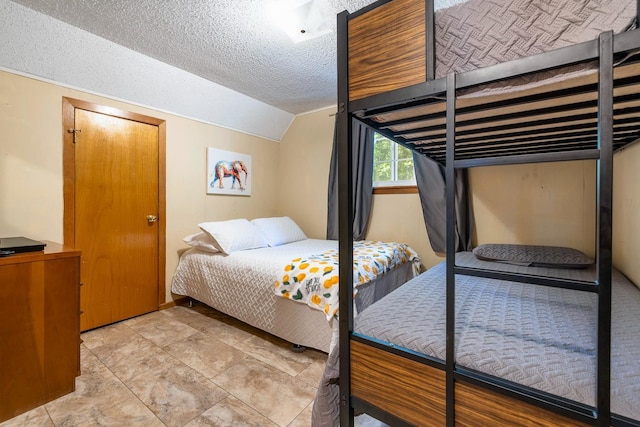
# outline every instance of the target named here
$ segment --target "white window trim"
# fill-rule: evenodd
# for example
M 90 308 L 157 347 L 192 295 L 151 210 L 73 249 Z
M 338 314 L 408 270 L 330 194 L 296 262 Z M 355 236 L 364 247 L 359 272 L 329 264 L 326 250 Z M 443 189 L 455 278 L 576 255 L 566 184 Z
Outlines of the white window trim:
M 393 148 L 391 162 L 392 166 L 391 171 L 392 176 L 392 180 L 386 181 L 373 181 L 373 188 L 380 187 L 409 186 L 416 186 L 417 184 L 415 177 L 415 166 L 414 169 L 414 180 L 396 180 L 397 175 L 398 155 L 398 148 L 399 144 L 392 140 L 390 140 Z M 383 135 L 379 135 L 385 138 L 387 138 Z M 375 167 L 375 161 L 374 164 Z
M 406 180 L 402 181 L 374 181 L 373 186 L 376 187 L 392 187 L 399 186 L 397 187 L 404 186 L 413 186 L 417 185 L 416 181 L 414 180 Z

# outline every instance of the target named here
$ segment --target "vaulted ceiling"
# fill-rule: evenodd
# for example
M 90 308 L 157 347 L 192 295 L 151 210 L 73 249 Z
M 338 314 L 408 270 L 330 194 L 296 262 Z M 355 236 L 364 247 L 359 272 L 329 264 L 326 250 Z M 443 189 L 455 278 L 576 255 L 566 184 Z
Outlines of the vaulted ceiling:
M 268 7 L 274 3 L 281 5 L 292 0 L 85 0 L 11 0 L 17 3 L 125 47 L 213 82 L 290 113 L 297 114 L 335 105 L 336 96 L 336 15 L 344 9 L 352 12 L 374 2 L 371 0 L 317 0 L 317 10 L 322 16 L 331 32 L 315 39 L 294 43 L 276 23 L 268 18 Z M 436 0 L 437 6 L 453 4 L 461 0 Z M 293 0 L 299 4 L 306 0 Z

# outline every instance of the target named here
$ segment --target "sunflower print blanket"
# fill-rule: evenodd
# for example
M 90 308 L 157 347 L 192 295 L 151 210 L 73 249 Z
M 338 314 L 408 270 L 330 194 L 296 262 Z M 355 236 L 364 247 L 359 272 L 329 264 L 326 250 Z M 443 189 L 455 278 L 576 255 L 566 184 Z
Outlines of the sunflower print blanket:
M 336 248 L 322 253 L 302 258 L 296 258 L 283 267 L 282 277 L 275 284 L 275 291 L 277 295 L 296 301 L 305 303 L 312 308 L 323 311 L 328 320 L 338 316 L 339 304 L 339 253 Z M 416 252 L 405 244 L 389 242 L 371 241 L 358 241 L 353 244 L 353 268 L 354 298 L 357 293 L 357 287 L 384 275 L 398 266 L 412 261 L 415 276 L 419 273 L 420 263 Z

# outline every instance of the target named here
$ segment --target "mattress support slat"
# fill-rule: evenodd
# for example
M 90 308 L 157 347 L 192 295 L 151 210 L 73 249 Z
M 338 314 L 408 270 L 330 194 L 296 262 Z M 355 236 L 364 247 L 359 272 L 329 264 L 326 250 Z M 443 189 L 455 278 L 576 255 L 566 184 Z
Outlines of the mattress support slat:
M 480 132 L 476 129 L 466 130 L 462 128 L 457 132 L 458 143 L 463 145 L 469 142 L 483 141 L 488 139 L 495 140 L 504 136 L 512 138 L 523 137 L 543 133 L 562 133 L 574 131 L 584 131 L 597 132 L 597 122 L 591 113 L 578 116 L 555 118 L 533 122 L 529 125 L 523 124 L 527 127 L 509 125 L 495 126 L 487 128 Z M 638 132 L 637 124 L 638 120 L 635 116 L 640 112 L 640 106 L 632 108 L 625 108 L 613 111 L 616 116 L 614 130 L 633 130 Z M 414 133 L 405 135 L 401 138 L 408 143 L 423 141 L 428 137 L 430 141 L 419 145 L 445 145 L 441 134 L 435 134 L 423 135 L 420 129 Z M 515 128 L 522 129 L 514 132 L 510 130 Z
M 592 150 L 587 150 L 563 152 L 522 155 L 517 155 L 505 157 L 497 157 L 479 158 L 464 160 L 455 160 L 455 168 L 464 168 L 495 165 L 507 165 L 531 163 L 539 163 L 555 161 L 588 160 L 598 159 L 600 150 L 594 149 Z

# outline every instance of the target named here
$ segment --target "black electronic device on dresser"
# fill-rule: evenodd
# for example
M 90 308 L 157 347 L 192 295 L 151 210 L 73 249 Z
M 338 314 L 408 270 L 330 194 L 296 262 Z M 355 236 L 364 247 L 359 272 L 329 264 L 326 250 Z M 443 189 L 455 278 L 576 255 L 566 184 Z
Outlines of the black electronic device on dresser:
M 0 256 L 7 256 L 16 253 L 26 252 L 43 251 L 46 244 L 42 242 L 31 239 L 24 237 L 2 237 L 0 240 Z

